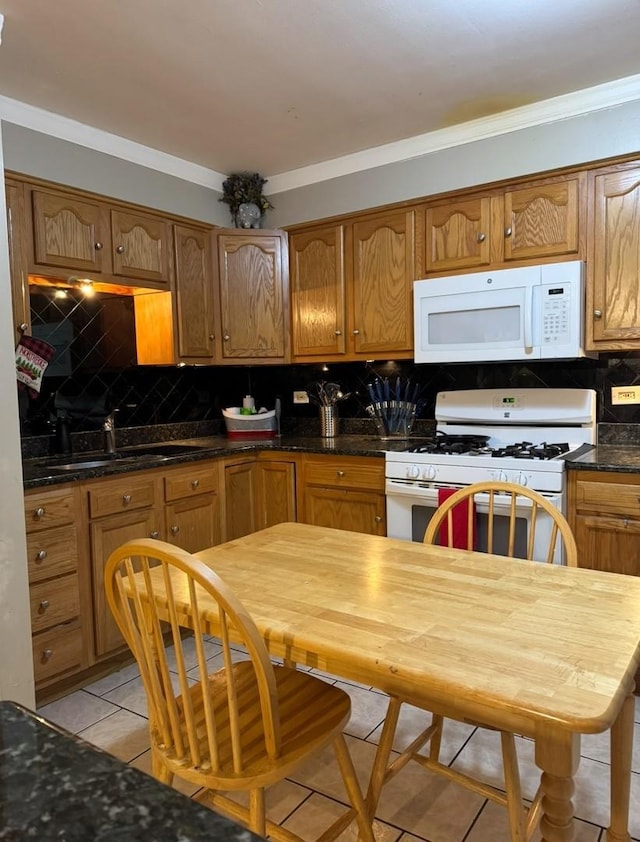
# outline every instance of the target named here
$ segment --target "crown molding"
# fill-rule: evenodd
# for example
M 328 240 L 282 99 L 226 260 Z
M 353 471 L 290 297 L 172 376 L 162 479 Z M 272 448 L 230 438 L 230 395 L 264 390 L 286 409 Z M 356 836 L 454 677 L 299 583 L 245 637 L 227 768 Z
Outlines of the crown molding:
M 556 122 L 640 99 L 640 74 L 632 76 L 432 132 L 394 142 L 276 175 L 268 175 L 270 196 L 286 191 L 374 168 L 417 158 L 445 149 L 532 127 Z M 225 175 L 202 166 L 40 108 L 0 95 L 0 119 L 27 128 L 119 158 L 221 192 Z
M 87 125 L 55 113 L 0 95 L 0 120 L 8 122 L 98 151 L 196 184 L 222 192 L 222 183 L 226 176 L 213 170 L 102 130 Z
M 632 76 L 579 91 L 541 101 L 432 132 L 383 145 L 280 174 L 269 176 L 269 195 L 275 194 L 358 172 L 427 155 L 445 149 L 523 129 L 556 122 L 640 99 L 640 74 Z

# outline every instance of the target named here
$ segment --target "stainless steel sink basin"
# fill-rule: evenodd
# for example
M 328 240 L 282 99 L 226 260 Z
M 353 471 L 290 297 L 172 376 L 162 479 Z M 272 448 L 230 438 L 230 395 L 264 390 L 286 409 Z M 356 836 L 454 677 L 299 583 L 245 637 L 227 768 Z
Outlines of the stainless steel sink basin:
M 47 465 L 48 469 L 56 471 L 73 471 L 85 469 L 91 469 L 108 466 L 113 466 L 114 464 L 129 463 L 141 459 L 146 461 L 144 453 L 137 456 L 121 457 L 111 458 L 107 457 L 103 458 L 79 460 L 63 464 Z M 155 457 L 150 457 L 150 461 L 155 459 Z
M 105 454 L 97 452 L 56 457 L 45 459 L 32 469 L 38 473 L 46 472 L 50 473 L 86 470 L 136 462 L 142 462 L 157 463 L 169 458 L 194 452 L 203 449 L 197 445 L 185 445 L 166 443 L 118 451 L 112 454 Z
M 133 450 L 128 450 L 120 452 L 125 456 L 134 456 L 145 455 L 169 458 L 169 457 L 183 455 L 202 450 L 199 445 L 192 445 L 167 443 L 147 446 L 142 446 Z

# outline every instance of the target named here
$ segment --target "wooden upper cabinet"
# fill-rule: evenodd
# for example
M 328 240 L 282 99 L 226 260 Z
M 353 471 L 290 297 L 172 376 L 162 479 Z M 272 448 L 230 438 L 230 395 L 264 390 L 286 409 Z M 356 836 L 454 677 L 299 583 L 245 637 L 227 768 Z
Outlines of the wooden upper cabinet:
M 484 267 L 491 263 L 491 200 L 489 196 L 485 196 L 444 203 L 428 207 L 426 211 L 426 272 L 431 273 Z
M 212 270 L 211 237 L 211 230 L 183 225 L 173 225 L 175 262 L 175 316 L 178 358 L 182 361 L 191 362 L 212 362 L 214 358 L 214 296 Z
M 514 187 L 496 189 L 483 194 L 465 195 L 427 205 L 425 217 L 425 270 L 427 274 L 455 272 L 493 267 L 500 268 L 519 262 L 580 259 L 583 249 L 583 234 L 586 218 L 586 181 L 584 173 L 525 182 Z
M 504 194 L 504 260 L 508 261 L 566 255 L 575 257 L 579 250 L 579 208 L 581 176 L 577 176 L 545 182 L 538 185 L 507 190 Z
M 638 349 L 640 337 L 640 165 L 625 168 L 613 167 L 593 174 L 593 219 L 589 234 L 590 238 L 587 283 L 587 305 L 586 309 L 587 347 L 597 350 Z
M 169 286 L 172 279 L 171 226 L 168 220 L 150 215 L 119 210 L 111 210 L 111 223 L 113 274 L 119 277 L 153 282 L 161 286 Z
M 294 357 L 343 355 L 346 351 L 346 310 L 344 246 L 345 238 L 344 224 L 336 224 L 305 231 L 293 232 L 289 238 L 290 271 L 293 345 Z
M 217 235 L 220 324 L 218 347 L 220 359 L 228 363 L 266 362 L 275 363 L 289 362 L 289 338 L 288 321 L 285 317 L 289 304 L 288 294 L 287 249 L 284 233 L 275 231 L 254 231 L 247 233 L 241 229 L 230 229 Z
M 102 205 L 97 201 L 92 201 L 67 194 L 41 189 L 31 189 L 33 223 L 33 259 L 35 273 L 39 266 L 58 267 L 62 269 L 82 271 L 89 273 L 102 273 L 106 232 Z
M 14 334 L 14 345 L 18 342 L 20 336 L 30 328 L 30 313 L 28 283 L 27 253 L 25 240 L 26 228 L 23 184 L 7 180 L 5 184 L 10 276 L 13 314 Z
M 412 290 L 415 277 L 414 210 L 401 210 L 355 222 L 353 226 L 353 271 L 350 329 L 355 354 L 372 355 L 411 351 L 413 344 Z

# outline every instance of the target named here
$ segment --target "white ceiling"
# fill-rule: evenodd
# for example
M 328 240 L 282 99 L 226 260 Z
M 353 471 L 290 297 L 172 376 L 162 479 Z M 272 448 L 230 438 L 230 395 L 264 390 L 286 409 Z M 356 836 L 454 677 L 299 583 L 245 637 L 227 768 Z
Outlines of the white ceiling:
M 0 0 L 0 10 L 5 16 L 0 52 L 0 95 L 47 110 L 222 173 L 251 169 L 272 176 L 640 73 L 640 0 L 329 0 L 32 0 Z

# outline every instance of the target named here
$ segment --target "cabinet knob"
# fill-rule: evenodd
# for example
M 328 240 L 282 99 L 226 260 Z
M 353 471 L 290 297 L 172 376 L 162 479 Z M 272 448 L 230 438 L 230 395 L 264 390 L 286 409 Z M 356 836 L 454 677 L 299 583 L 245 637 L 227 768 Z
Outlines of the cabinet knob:
M 159 531 L 157 530 L 153 530 L 150 534 L 150 538 L 154 539 L 158 539 L 159 537 Z
M 46 550 L 42 549 L 37 552 L 35 558 L 36 561 L 42 561 L 46 559 L 48 554 Z
M 170 529 L 171 533 L 174 535 L 178 534 L 180 530 L 180 527 L 177 525 L 172 525 Z
M 230 335 L 228 334 L 224 334 L 224 341 L 228 341 L 230 339 Z
M 353 335 L 359 335 L 360 332 L 359 329 L 354 329 L 352 332 Z
M 195 479 L 191 481 L 191 486 L 194 490 L 198 488 L 200 483 L 198 479 Z
M 122 500 L 124 505 L 128 505 L 131 501 L 132 499 L 132 495 L 130 494 L 125 494 L 122 496 Z
M 345 473 L 343 470 L 338 470 L 336 473 L 338 477 L 344 477 Z
M 594 319 L 601 319 L 602 317 L 602 311 L 598 309 L 595 309 L 593 313 Z
M 95 250 L 98 251 L 102 250 L 103 248 L 103 243 L 99 241 L 97 241 L 94 245 Z
M 482 243 L 486 238 L 486 236 L 484 233 L 480 232 L 477 235 L 477 241 L 478 243 Z
M 53 650 L 48 648 L 49 649 L 44 649 L 41 654 L 42 661 L 44 662 L 50 660 L 53 654 Z
M 512 234 L 512 228 L 510 227 L 506 227 L 504 231 L 504 236 L 506 237 L 510 237 Z
M 40 601 L 39 607 L 41 611 L 45 611 L 49 606 L 50 604 L 49 600 L 45 599 L 44 599 Z
M 18 328 L 21 333 L 25 333 L 28 329 L 28 327 L 29 327 L 27 323 L 21 323 Z
M 123 254 L 125 250 L 124 246 L 122 245 L 118 245 L 115 250 L 117 254 Z
M 38 507 L 34 512 L 34 514 L 35 518 L 40 519 L 44 518 L 45 512 L 45 508 L 43 507 Z
M 212 341 L 215 339 L 215 334 L 209 334 L 209 340 Z
M 375 516 L 374 520 L 375 520 L 376 523 L 378 523 L 382 522 L 382 517 L 380 516 Z
M 335 330 L 335 335 L 338 336 L 342 335 L 342 331 L 338 329 Z

